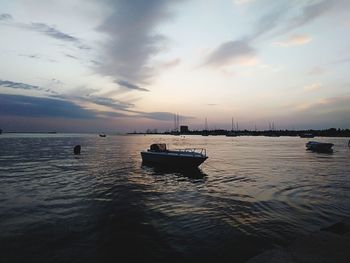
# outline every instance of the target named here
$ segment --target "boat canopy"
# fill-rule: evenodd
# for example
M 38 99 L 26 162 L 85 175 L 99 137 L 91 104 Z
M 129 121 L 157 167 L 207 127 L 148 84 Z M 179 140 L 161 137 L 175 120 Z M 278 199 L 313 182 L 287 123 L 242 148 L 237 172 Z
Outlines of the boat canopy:
M 150 146 L 150 150 L 153 151 L 159 152 L 163 152 L 167 150 L 166 148 L 166 144 L 162 143 L 158 143 L 160 144 L 153 144 Z

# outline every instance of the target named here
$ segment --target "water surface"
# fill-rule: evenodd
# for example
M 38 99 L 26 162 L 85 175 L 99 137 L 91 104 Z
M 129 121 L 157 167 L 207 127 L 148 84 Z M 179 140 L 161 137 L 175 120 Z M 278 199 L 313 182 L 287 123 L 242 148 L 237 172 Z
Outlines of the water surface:
M 350 216 L 350 152 L 346 138 L 315 138 L 315 140 L 335 143 L 333 154 L 322 154 L 305 151 L 305 143 L 309 140 L 295 137 L 252 137 L 136 135 L 99 137 L 95 135 L 63 134 L 1 134 L 0 142 L 0 262 L 99 262 L 143 260 L 242 262 L 266 249 L 287 244 L 297 237 L 317 230 Z M 206 147 L 209 158 L 197 172 L 184 172 L 166 171 L 142 166 L 139 152 L 155 142 L 165 142 L 172 148 L 195 147 Z M 81 155 L 73 155 L 73 148 L 77 143 L 83 147 Z

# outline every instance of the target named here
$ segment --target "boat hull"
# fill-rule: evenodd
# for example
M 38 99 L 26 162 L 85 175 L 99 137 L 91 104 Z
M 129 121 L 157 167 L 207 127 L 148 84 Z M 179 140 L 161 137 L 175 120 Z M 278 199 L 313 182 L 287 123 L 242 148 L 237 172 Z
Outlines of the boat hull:
M 190 155 L 172 154 L 152 152 L 141 152 L 141 155 L 143 164 L 162 167 L 176 168 L 183 169 L 196 168 L 204 162 L 208 157 L 206 156 Z
M 333 152 L 332 146 L 333 148 L 334 144 L 330 143 L 325 143 L 313 142 L 309 142 L 305 144 L 307 149 L 308 150 L 316 152 Z

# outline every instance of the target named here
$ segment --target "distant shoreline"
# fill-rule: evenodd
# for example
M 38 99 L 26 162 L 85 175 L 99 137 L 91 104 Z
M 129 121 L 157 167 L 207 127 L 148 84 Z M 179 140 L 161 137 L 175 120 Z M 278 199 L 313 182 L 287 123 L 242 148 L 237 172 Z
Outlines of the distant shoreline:
M 111 135 L 175 135 L 194 135 L 217 136 L 229 136 L 233 137 L 240 136 L 255 136 L 278 137 L 282 136 L 297 137 L 301 137 L 307 135 L 312 135 L 304 138 L 321 137 L 350 137 L 350 129 L 343 129 L 329 128 L 331 129 L 317 130 L 310 129 L 308 130 L 258 130 L 254 131 L 248 130 L 235 130 L 233 131 L 220 129 L 212 130 L 190 130 L 186 132 L 182 133 L 177 131 L 169 132 L 170 131 L 162 132 L 129 132 L 127 133 L 115 132 L 105 133 Z M 2 131 L 2 134 L 92 134 L 100 134 L 97 132 L 67 132 L 45 131 Z
M 350 129 L 343 129 L 329 128 L 331 129 L 319 130 L 268 130 L 257 131 L 245 130 L 238 130 L 232 131 L 219 129 L 215 130 L 200 130 L 190 131 L 183 133 L 177 131 L 173 132 L 137 132 L 127 133 L 131 135 L 134 134 L 152 134 L 175 135 L 194 135 L 217 136 L 229 136 L 233 137 L 238 136 L 264 136 L 271 137 L 290 136 L 295 137 L 300 136 L 304 136 L 306 135 L 311 137 L 306 137 L 304 138 L 321 137 L 350 137 Z

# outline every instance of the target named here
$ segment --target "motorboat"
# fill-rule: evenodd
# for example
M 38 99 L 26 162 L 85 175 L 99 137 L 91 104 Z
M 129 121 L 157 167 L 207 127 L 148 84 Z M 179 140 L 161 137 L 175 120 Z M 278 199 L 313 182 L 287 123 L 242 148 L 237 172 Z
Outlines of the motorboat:
M 308 150 L 316 152 L 333 152 L 332 146 L 333 148 L 334 144 L 330 143 L 326 143 L 314 141 L 309 141 L 306 145 L 307 150 Z
M 161 143 L 157 144 L 151 144 L 150 149 L 144 150 L 146 151 L 141 151 L 142 162 L 147 165 L 158 166 L 170 168 L 171 167 L 181 169 L 196 168 L 204 162 L 208 157 L 206 154 L 206 150 L 202 148 L 192 148 L 173 150 L 167 150 L 166 144 Z
M 99 137 L 106 137 L 106 134 L 99 134 Z

